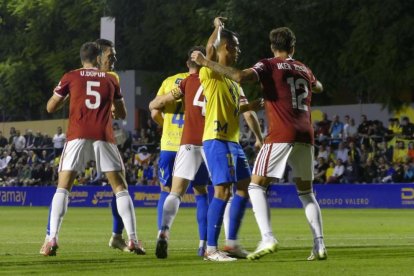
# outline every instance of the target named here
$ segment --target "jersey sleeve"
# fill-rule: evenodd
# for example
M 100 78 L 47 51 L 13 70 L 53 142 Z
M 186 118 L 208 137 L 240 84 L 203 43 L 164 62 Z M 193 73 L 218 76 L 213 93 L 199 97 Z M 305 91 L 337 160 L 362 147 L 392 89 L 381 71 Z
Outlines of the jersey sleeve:
M 163 95 L 167 92 L 165 91 L 166 89 L 167 83 L 167 79 L 163 81 L 157 93 L 157 96 Z
M 308 68 L 307 67 L 309 75 L 309 76 L 311 87 L 315 86 L 317 82 L 317 80 L 312 71 Z
M 271 70 L 269 67 L 269 62 L 265 59 L 263 59 L 255 64 L 251 69 L 257 74 L 259 81 L 262 81 L 265 77 L 269 75 L 269 72 L 271 72 Z
M 119 100 L 123 99 L 123 97 L 120 86 L 120 82 L 118 74 L 114 72 L 108 72 L 108 75 L 111 80 L 113 83 L 115 90 L 114 96 L 114 100 Z
M 180 82 L 179 87 L 180 90 L 182 94 L 185 94 L 185 88 L 188 78 L 188 77 L 186 78 Z
M 199 77 L 201 82 L 202 81 L 209 79 L 218 78 L 219 74 L 210 69 L 211 68 L 206 67 L 202 67 L 199 72 Z
M 70 78 L 69 74 L 65 74 L 61 79 L 58 84 L 53 91 L 54 95 L 56 95 L 60 97 L 66 97 L 69 93 Z

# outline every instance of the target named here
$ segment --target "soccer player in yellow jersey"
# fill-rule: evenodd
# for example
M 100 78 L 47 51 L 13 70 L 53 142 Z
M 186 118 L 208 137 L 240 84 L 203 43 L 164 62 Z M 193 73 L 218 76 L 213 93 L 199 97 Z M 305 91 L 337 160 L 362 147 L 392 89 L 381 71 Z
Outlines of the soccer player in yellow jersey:
M 235 82 L 213 71 L 206 67 L 202 67 L 199 74 L 206 101 L 206 113 L 203 140 L 203 146 L 214 189 L 214 197 L 209 206 L 207 221 L 207 246 L 206 259 L 213 261 L 233 261 L 237 259 L 232 257 L 245 258 L 248 253 L 237 243 L 237 235 L 248 199 L 247 187 L 250 181 L 251 172 L 245 155 L 239 143 L 239 114 L 244 106 L 239 106 L 239 100 L 241 96 L 241 87 Z M 207 44 L 207 57 L 212 60 L 216 60 L 221 64 L 229 66 L 235 63 L 240 52 L 238 40 L 234 33 L 224 28 L 221 18 L 217 17 L 214 21 L 215 28 Z M 217 245 L 226 204 L 231 194 L 231 187 L 234 182 L 236 186 L 236 191 L 231 202 L 230 213 L 230 222 L 225 252 L 218 250 Z

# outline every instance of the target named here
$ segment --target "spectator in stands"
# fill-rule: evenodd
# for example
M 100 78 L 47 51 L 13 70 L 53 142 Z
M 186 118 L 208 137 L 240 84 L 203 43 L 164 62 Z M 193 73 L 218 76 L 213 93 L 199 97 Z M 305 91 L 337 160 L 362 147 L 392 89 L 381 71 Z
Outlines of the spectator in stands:
M 3 135 L 2 131 L 0 131 L 0 148 L 4 148 L 8 145 L 8 141 Z
M 44 183 L 41 183 L 43 175 L 43 166 L 41 163 L 37 162 L 33 165 L 31 172 L 31 181 L 30 185 L 34 185 L 38 186 L 39 185 Z
M 47 150 L 42 150 L 39 156 L 38 157 L 38 162 L 43 163 L 49 163 L 51 161 L 50 156 L 50 154 L 48 154 Z
M 340 121 L 340 119 L 338 115 L 336 115 L 333 117 L 333 121 L 331 123 L 329 131 L 330 135 L 332 139 L 332 143 L 336 144 L 340 141 L 342 140 L 344 124 Z
M 260 118 L 259 121 L 260 128 L 262 133 L 262 137 L 266 137 L 267 135 L 267 124 L 265 124 L 265 122 L 263 118 Z
M 385 163 L 384 168 L 381 168 L 382 172 L 381 173 L 382 179 L 381 177 L 381 182 L 384 183 L 391 183 L 393 180 L 393 176 L 396 171 L 393 166 L 389 163 Z
M 399 163 L 395 163 L 394 162 L 393 167 L 395 171 L 393 175 L 392 176 L 392 182 L 397 183 L 402 183 L 404 179 L 404 169 L 403 164 Z
M 414 124 L 409 121 L 411 120 L 407 117 L 403 117 L 401 121 L 402 132 L 401 130 L 401 132 L 402 138 L 407 139 L 413 139 L 414 137 Z
M 145 145 L 149 143 L 149 139 L 148 132 L 146 128 L 141 128 L 140 131 L 139 144 L 144 145 Z
M 403 182 L 409 183 L 407 182 L 413 182 L 414 180 L 414 170 L 413 166 L 409 163 L 405 163 L 404 166 L 404 173 Z
M 344 183 L 358 183 L 360 180 L 360 169 L 359 164 L 352 159 L 351 156 L 347 156 L 347 161 L 344 166 L 344 171 L 343 176 L 341 182 Z
M 15 163 L 16 165 L 19 159 L 19 156 L 17 154 L 15 150 L 13 150 L 10 152 L 11 160 L 10 159 L 9 164 L 13 164 L 11 165 L 15 166 Z
M 134 161 L 134 165 L 137 165 L 142 166 L 149 163 L 151 159 L 151 155 L 148 151 L 148 148 L 145 146 L 143 146 L 138 149 L 138 153 L 135 154 Z
M 154 180 L 153 182 L 154 174 L 152 163 L 144 163 L 143 166 L 143 184 L 146 185 L 154 185 Z
M 392 162 L 395 163 L 404 163 L 406 160 L 408 155 L 408 151 L 406 147 L 405 149 L 405 145 L 404 141 L 396 141 L 396 144 L 393 150 L 393 155 Z
M 393 147 L 388 147 L 388 143 L 385 141 L 383 141 L 378 144 L 379 152 L 379 156 L 380 156 L 384 157 L 387 162 L 391 162 L 393 158 Z
M 368 134 L 371 140 L 372 140 L 376 142 L 380 142 L 387 136 L 388 130 L 384 127 L 382 122 L 378 120 L 374 120 L 370 126 L 369 127 Z
M 325 160 L 329 160 L 329 154 L 327 150 L 326 149 L 326 145 L 323 143 L 321 143 L 321 145 L 319 147 L 317 158 L 321 157 L 325 159 Z
M 344 142 L 340 142 L 336 151 L 335 152 L 335 160 L 339 159 L 343 160 L 347 160 L 348 154 L 348 148 L 345 147 L 345 143 Z
M 323 157 L 319 157 L 317 160 L 317 163 L 314 168 L 314 179 L 313 183 L 325 183 L 326 181 L 326 172 L 328 168 L 328 165 Z
M 34 146 L 34 140 L 35 136 L 33 134 L 31 129 L 26 129 L 24 137 L 25 137 L 25 148 L 28 149 L 33 148 Z
M 57 132 L 53 137 L 52 142 L 53 140 L 54 155 L 55 157 L 60 156 L 63 150 L 64 145 L 66 141 L 66 136 L 63 132 L 61 127 L 57 127 Z
M 51 137 L 47 134 L 44 134 L 42 141 L 39 147 L 44 148 L 52 148 L 53 146 L 53 141 Z
M 18 182 L 17 180 L 18 170 L 13 164 L 9 163 L 7 167 L 3 173 L 3 181 L 5 186 L 17 186 Z
M 364 144 L 361 144 L 360 149 L 360 159 L 358 163 L 359 164 L 365 164 L 367 160 L 369 157 L 370 150 L 369 147 Z
M 362 172 L 362 182 L 367 183 L 373 183 L 377 181 L 378 177 L 378 169 L 374 161 L 372 161 L 374 160 L 369 158 L 365 164 L 364 164 Z
M 328 177 L 326 182 L 329 183 L 340 183 L 341 180 L 343 176 L 345 168 L 341 159 L 337 159 L 336 162 L 332 175 Z
M 8 150 L 3 150 L 2 154 L 0 158 L 0 172 L 6 169 L 9 163 L 12 158 L 10 155 Z
M 330 137 L 330 132 L 331 122 L 332 121 L 328 120 L 328 115 L 325 113 L 323 113 L 322 118 L 322 120 L 316 123 L 315 130 L 315 135 L 317 138 L 319 142 L 320 142 L 324 141 Z
M 401 134 L 402 130 L 402 128 L 398 119 L 399 118 L 390 118 L 388 122 L 389 122 L 388 129 L 389 130 L 392 132 L 393 136 L 399 136 Z
M 24 148 L 25 148 L 26 140 L 22 134 L 21 136 L 20 130 L 16 130 L 16 136 L 14 138 L 14 148 L 19 156 L 21 155 Z
M 244 126 L 241 130 L 240 128 L 239 142 L 243 149 L 250 147 L 251 143 L 253 142 L 254 145 L 255 138 L 252 132 L 246 123 Z
M 355 142 L 351 141 L 349 144 L 348 155 L 352 157 L 353 162 L 355 162 L 359 163 L 360 161 L 360 152 L 358 148 L 356 146 Z
M 53 168 L 49 162 L 47 162 L 43 164 L 43 171 L 41 180 L 41 184 L 44 185 L 52 185 L 52 184 L 56 178 L 55 177 L 54 169 Z
M 38 148 L 42 147 L 43 141 L 43 137 L 40 131 L 37 131 L 34 136 L 34 139 L 33 144 L 34 148 Z
M 13 127 L 11 127 L 9 131 L 9 137 L 8 144 L 13 145 L 14 143 L 15 138 L 17 134 L 15 128 Z
M 345 123 L 343 132 L 344 140 L 346 141 L 350 140 L 355 141 L 358 135 L 358 129 L 356 125 L 355 124 L 355 120 L 352 118 L 350 118 L 348 123 Z M 347 115 L 344 117 L 348 116 L 349 119 L 349 116 Z
M 414 161 L 414 142 L 410 141 L 408 144 L 407 153 L 408 159 L 409 157 L 411 161 Z

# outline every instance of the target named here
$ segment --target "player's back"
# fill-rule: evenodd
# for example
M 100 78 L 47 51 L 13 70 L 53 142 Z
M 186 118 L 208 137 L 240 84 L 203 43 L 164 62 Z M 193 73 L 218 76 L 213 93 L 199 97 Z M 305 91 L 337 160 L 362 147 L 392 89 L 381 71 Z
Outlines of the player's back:
M 292 59 L 271 58 L 263 60 L 256 64 L 253 68 L 258 74 L 262 84 L 269 132 L 266 138 L 266 143 L 286 143 L 295 142 L 314 143 L 313 130 L 311 119 L 311 109 L 310 109 L 312 85 L 317 82 L 311 70 L 300 62 Z
M 163 110 L 164 118 L 163 128 L 161 140 L 161 150 L 166 151 L 178 151 L 181 139 L 183 129 L 184 121 L 184 115 L 183 104 L 181 100 L 173 103 L 169 103 L 165 106 Z M 173 89 L 179 86 L 180 82 L 187 77 L 190 73 L 180 73 L 175 75 L 171 76 L 164 80 L 159 90 L 158 91 L 157 96 L 163 95 L 169 93 Z
M 187 144 L 198 145 L 202 146 L 202 139 L 204 127 L 205 120 L 203 115 L 205 104 L 204 100 L 203 89 L 200 82 L 198 74 L 192 74 L 183 80 L 180 84 L 181 91 L 184 93 L 185 111 L 185 120 L 183 132 L 181 141 L 181 145 Z
M 90 69 L 78 69 L 65 74 L 61 81 L 54 91 L 58 95 L 64 97 L 70 93 L 69 124 L 67 134 L 67 141 L 79 138 L 106 141 L 114 143 L 111 113 L 111 106 L 114 100 L 122 98 L 118 80 L 112 75 L 94 68 Z

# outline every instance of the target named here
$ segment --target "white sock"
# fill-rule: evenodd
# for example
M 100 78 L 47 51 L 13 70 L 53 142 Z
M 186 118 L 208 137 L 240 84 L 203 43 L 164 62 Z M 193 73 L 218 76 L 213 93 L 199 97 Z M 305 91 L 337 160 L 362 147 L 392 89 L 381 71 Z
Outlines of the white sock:
M 267 201 L 266 194 L 266 188 L 256 184 L 250 183 L 248 190 L 253 209 L 254 214 L 262 236 L 262 241 L 274 240 L 275 238 L 273 234 L 271 226 L 270 213 L 270 209 Z
M 199 243 L 199 249 L 201 247 L 205 248 L 206 246 L 206 241 L 204 240 L 200 240 Z
M 134 206 L 131 198 L 128 191 L 127 190 L 123 190 L 123 191 L 117 193 L 116 196 L 116 201 L 118 212 L 121 217 L 125 227 L 129 240 L 133 240 L 135 241 L 137 240 L 136 229 L 136 220 Z
M 298 192 L 299 194 L 299 199 L 301 200 L 303 207 L 305 211 L 306 217 L 310 226 L 313 236 L 314 240 L 318 238 L 323 238 L 322 219 L 320 208 L 318 202 L 317 202 L 313 192 L 311 191 L 306 191 L 304 192 Z
M 57 189 L 52 200 L 51 208 L 52 208 L 50 216 L 50 231 L 49 240 L 56 238 L 57 240 L 57 236 L 59 232 L 63 219 L 64 215 L 66 214 L 68 203 L 69 191 L 65 189 L 61 188 L 57 188 Z
M 217 251 L 217 246 L 208 246 L 207 244 L 207 253 L 212 253 L 216 251 Z
M 225 236 L 226 242 L 228 238 L 229 227 L 230 223 L 230 210 L 231 204 L 233 197 L 232 198 L 231 196 L 226 205 L 225 211 L 223 217 L 223 224 Z
M 167 226 L 169 230 L 170 229 L 176 216 L 177 215 L 181 200 L 181 196 L 177 193 L 175 193 L 171 192 L 167 197 L 165 201 L 163 207 L 162 222 L 161 226 L 163 230 Z

